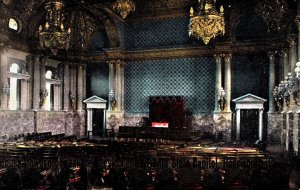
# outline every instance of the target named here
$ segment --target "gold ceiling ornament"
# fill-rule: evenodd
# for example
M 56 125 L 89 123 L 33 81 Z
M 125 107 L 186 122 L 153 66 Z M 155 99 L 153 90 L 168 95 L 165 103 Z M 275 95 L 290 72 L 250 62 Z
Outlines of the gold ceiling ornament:
M 193 7 L 190 8 L 190 21 L 188 30 L 189 32 L 189 36 L 193 36 L 199 39 L 201 38 L 205 44 L 208 44 L 212 37 L 213 38 L 214 38 L 219 35 L 224 35 L 225 33 L 224 9 L 222 5 L 220 8 L 220 12 L 217 11 L 215 6 L 216 0 L 198 0 L 198 4 L 197 11 L 199 11 L 195 14 Z
M 114 10 L 120 14 L 123 19 L 125 19 L 130 12 L 134 12 L 135 10 L 135 3 L 133 1 L 129 0 L 117 0 L 113 5 L 113 10 Z
M 66 30 L 63 23 L 64 19 L 64 15 L 63 14 L 62 9 L 64 5 L 62 1 L 60 0 L 49 0 L 46 4 L 45 8 L 47 12 L 46 17 L 46 21 L 44 25 L 40 25 L 39 28 L 39 39 L 41 47 L 45 49 L 50 49 L 53 54 L 56 55 L 58 50 L 61 49 L 68 49 L 69 45 L 69 41 L 71 30 L 70 28 Z

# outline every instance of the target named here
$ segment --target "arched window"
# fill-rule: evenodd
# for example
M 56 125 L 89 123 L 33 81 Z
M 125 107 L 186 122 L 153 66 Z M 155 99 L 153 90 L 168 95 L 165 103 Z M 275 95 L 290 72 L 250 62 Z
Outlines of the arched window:
M 16 110 L 20 108 L 20 93 L 21 87 L 20 80 L 18 78 L 14 77 L 10 77 L 9 83 L 10 88 L 9 105 L 9 109 L 12 110 Z M 14 63 L 13 63 L 10 68 L 10 72 L 13 73 L 17 73 L 19 72 L 19 68 L 18 64 Z
M 53 110 L 53 86 L 48 79 L 52 79 L 52 71 L 48 70 L 45 75 L 46 81 L 46 89 L 48 93 L 48 95 L 45 102 L 45 109 L 49 111 Z
M 10 29 L 17 31 L 19 30 L 19 28 L 18 24 L 16 20 L 12 18 L 10 18 L 9 21 L 9 25 L 8 25 Z

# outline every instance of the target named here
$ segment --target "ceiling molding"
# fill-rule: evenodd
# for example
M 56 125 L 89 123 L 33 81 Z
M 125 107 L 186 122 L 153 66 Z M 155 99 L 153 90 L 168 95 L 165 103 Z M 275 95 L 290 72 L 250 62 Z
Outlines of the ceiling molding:
M 100 62 L 112 60 L 137 61 L 160 59 L 190 58 L 208 56 L 213 56 L 214 54 L 218 54 L 231 53 L 237 55 L 242 55 L 260 53 L 266 53 L 269 51 L 273 51 L 280 50 L 286 48 L 285 43 L 272 43 L 262 42 L 260 43 L 223 43 L 215 44 L 215 47 L 209 46 L 194 46 L 178 48 L 153 49 L 151 50 L 136 50 L 126 51 L 119 49 L 110 49 L 102 53 L 95 55 L 79 55 L 81 56 L 73 55 L 68 55 L 67 58 L 73 60 L 81 61 L 86 62 Z

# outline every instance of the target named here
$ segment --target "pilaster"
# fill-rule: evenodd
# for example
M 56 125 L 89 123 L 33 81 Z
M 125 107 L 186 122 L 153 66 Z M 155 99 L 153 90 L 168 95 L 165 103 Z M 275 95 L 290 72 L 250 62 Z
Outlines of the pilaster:
M 231 93 L 232 89 L 231 82 L 231 68 L 232 54 L 226 54 L 225 57 L 225 85 L 226 99 L 225 108 L 225 112 L 231 112 Z
M 5 48 L 1 48 L 0 51 L 1 60 L 0 64 L 1 64 L 0 70 L 1 88 L 1 110 L 6 110 L 8 109 L 9 93 L 10 87 L 9 89 L 8 76 L 8 64 L 7 49 Z
M 83 108 L 83 101 L 82 103 L 83 99 L 83 67 L 80 63 L 78 66 L 78 75 L 77 82 L 78 80 L 77 85 L 77 93 L 78 97 L 77 98 L 77 110 L 82 110 Z
M 219 103 L 219 97 L 221 93 L 222 81 L 222 74 L 221 67 L 222 59 L 222 55 L 220 54 L 215 54 L 214 57 L 216 62 L 216 66 L 215 81 L 216 81 L 215 86 L 215 105 L 214 112 L 216 113 L 220 112 Z
M 69 82 L 69 65 L 68 63 L 64 63 L 64 67 L 63 84 L 63 98 L 64 96 L 63 103 L 63 110 L 68 111 L 69 109 L 69 104 L 70 100 L 69 93 L 70 95 Z
M 39 56 L 34 56 L 34 66 L 33 83 L 33 101 L 33 108 L 34 110 L 38 110 L 40 107 L 40 98 L 41 86 L 40 75 L 41 77 L 40 70 L 40 65 L 39 60 L 40 60 Z
M 50 96 L 49 92 L 47 92 L 46 87 L 46 78 L 45 73 L 46 75 L 45 66 L 46 57 L 41 56 L 39 57 L 40 73 L 40 108 L 41 110 L 45 110 L 45 101 L 47 96 Z
M 273 90 L 275 86 L 275 52 L 270 52 L 268 53 L 269 61 L 269 111 L 270 113 L 274 113 L 275 111 L 275 107 L 273 94 Z

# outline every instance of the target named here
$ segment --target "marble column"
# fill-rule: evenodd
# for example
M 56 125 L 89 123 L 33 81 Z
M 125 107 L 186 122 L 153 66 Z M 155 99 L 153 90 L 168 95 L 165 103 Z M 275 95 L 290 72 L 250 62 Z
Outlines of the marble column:
M 120 76 L 121 74 L 121 91 L 122 95 L 121 93 L 122 98 L 121 99 L 121 110 L 124 111 L 124 102 L 125 104 L 124 99 L 125 94 L 124 87 L 125 83 L 124 72 L 125 67 L 125 63 L 124 61 L 121 65 Z
M 40 57 L 39 61 L 40 61 L 40 88 L 41 92 L 44 91 L 46 92 L 46 76 L 45 73 L 46 75 L 45 66 L 45 61 L 46 61 L 45 57 Z M 40 105 L 40 109 L 45 110 L 45 103 L 41 103 Z M 41 100 L 40 101 L 44 98 L 47 98 L 45 97 L 40 97 Z M 47 92 L 49 94 L 46 96 L 50 96 L 50 92 Z
M 220 112 L 220 109 L 218 101 L 219 101 L 219 97 L 221 93 L 222 83 L 222 69 L 221 65 L 222 61 L 221 56 L 220 54 L 216 54 L 214 55 L 216 62 L 216 72 L 215 79 L 216 83 L 215 88 L 215 105 L 214 112 Z
M 83 67 L 80 63 L 78 66 L 78 73 L 77 82 L 78 80 L 77 85 L 77 110 L 82 110 L 83 108 Z
M 296 65 L 297 59 L 297 49 L 296 36 L 294 35 L 290 35 L 287 40 L 289 44 L 289 65 L 290 63 L 289 73 L 290 71 L 293 75 L 294 77 L 294 70 Z
M 285 135 L 284 137 L 285 133 L 284 134 L 285 127 L 284 118 L 284 114 L 280 114 L 280 137 L 281 145 L 284 145 Z
M 280 63 L 282 70 L 282 72 L 280 72 L 280 81 L 284 81 L 285 80 L 285 76 L 287 76 L 287 74 L 289 71 L 289 69 L 288 56 L 286 52 L 287 52 L 286 50 L 282 50 L 281 52 L 280 50 Z
M 226 54 L 225 57 L 225 85 L 226 99 L 226 103 L 225 112 L 231 112 L 231 93 L 232 89 L 231 84 L 231 68 L 232 54 Z
M 298 13 L 296 17 L 295 22 L 297 26 L 298 30 L 298 62 L 300 62 L 300 2 L 298 2 Z
M 106 109 L 103 109 L 103 128 L 102 132 L 103 130 L 102 136 L 104 137 L 106 134 Z
M 69 109 L 69 104 L 70 100 L 69 95 L 70 91 L 69 86 L 70 82 L 69 84 L 69 64 L 67 63 L 64 64 L 64 68 L 63 85 L 63 95 L 64 97 L 63 102 L 64 102 L 63 106 L 63 110 L 64 110 L 68 111 Z
M 115 64 L 116 71 L 115 76 L 115 95 L 117 103 L 117 110 L 115 111 L 120 111 L 121 107 L 121 98 L 122 98 L 120 94 L 121 92 L 120 93 L 121 87 L 121 80 L 120 71 L 121 67 L 120 69 L 121 65 L 119 64 L 121 64 L 118 60 Z
M 1 62 L 0 63 L 1 65 L 0 70 L 1 90 L 1 110 L 6 110 L 8 109 L 9 95 L 9 90 L 8 75 L 8 71 L 9 67 L 8 63 L 7 50 L 6 48 L 1 48 L 3 49 L 0 49 Z
M 116 64 L 116 77 L 115 86 L 115 90 L 117 101 L 117 107 L 118 111 L 123 111 L 124 105 L 124 72 L 124 62 L 122 61 L 117 61 Z
M 295 113 L 293 117 L 293 149 L 296 155 L 298 154 L 299 146 L 299 128 L 298 124 L 299 125 L 298 121 L 299 117 L 299 113 Z
M 87 68 L 86 64 L 83 64 L 83 77 L 82 75 L 83 79 L 83 99 L 84 101 L 87 97 L 86 96 L 86 76 Z M 85 107 L 85 103 L 83 106 L 84 107 L 83 110 Z
M 92 126 L 93 122 L 92 113 L 93 112 L 92 109 L 87 109 L 87 134 L 88 136 L 92 135 Z
M 40 99 L 41 83 L 40 78 L 41 74 L 40 73 L 40 69 L 39 56 L 35 56 L 34 59 L 34 67 L 33 84 L 33 108 L 34 110 L 38 110 L 40 107 Z
M 270 52 L 268 53 L 269 61 L 269 113 L 274 113 L 275 111 L 275 107 L 273 95 L 273 91 L 275 86 L 275 52 Z
M 109 92 L 111 92 L 111 91 L 115 93 L 115 88 L 114 90 L 115 86 L 114 87 L 115 80 L 114 82 L 115 76 L 115 66 L 114 61 L 110 61 L 108 62 L 109 66 Z M 111 102 L 112 101 L 108 100 L 109 105 L 108 108 L 109 106 L 109 111 L 112 111 L 112 107 Z
M 236 109 L 236 140 L 239 141 L 240 141 L 240 122 L 241 110 L 240 109 Z
M 285 139 L 286 145 L 286 151 L 290 150 L 289 149 L 289 136 L 290 132 L 289 134 L 290 128 L 290 123 L 289 118 L 290 120 L 289 113 L 286 113 L 286 141 Z
M 54 86 L 54 108 L 53 107 L 54 111 L 60 111 L 61 105 L 61 101 L 60 103 L 61 97 L 60 99 L 61 91 L 60 93 L 61 89 L 60 91 L 61 87 L 60 87 L 61 85 L 59 84 L 53 84 Z
M 21 110 L 25 110 L 29 109 L 28 106 L 28 95 L 29 97 L 28 92 L 28 80 L 26 79 L 21 79 L 21 90 L 22 94 L 21 99 Z
M 26 56 L 26 60 L 28 67 L 29 80 L 28 81 L 28 107 L 29 109 L 33 109 L 33 87 L 34 79 L 33 81 L 34 77 L 33 78 L 34 74 L 34 56 L 31 54 L 30 54 Z
M 263 109 L 259 109 L 259 140 L 261 140 L 262 142 L 263 138 Z

